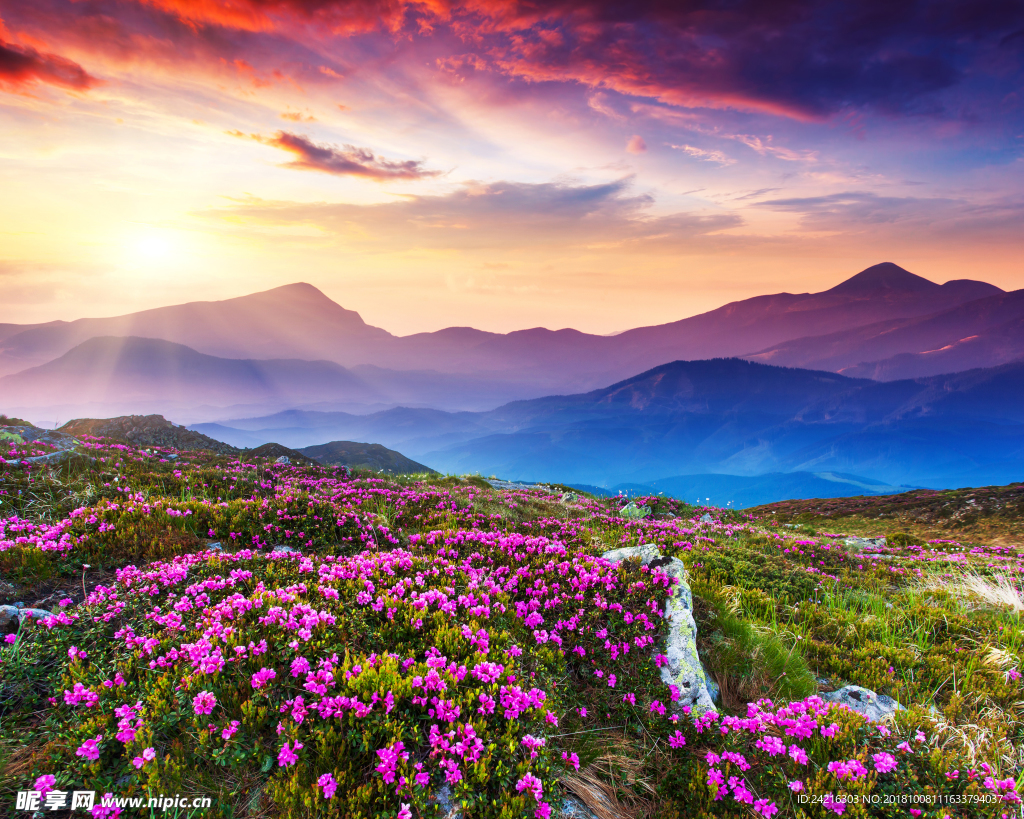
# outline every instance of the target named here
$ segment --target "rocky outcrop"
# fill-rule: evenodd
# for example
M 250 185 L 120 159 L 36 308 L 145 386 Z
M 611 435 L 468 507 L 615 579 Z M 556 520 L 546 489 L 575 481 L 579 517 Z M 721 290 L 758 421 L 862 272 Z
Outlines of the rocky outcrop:
M 33 464 L 38 463 L 59 463 L 73 457 L 77 454 L 75 450 L 81 443 L 71 435 L 52 430 L 47 430 L 28 425 L 21 426 L 5 425 L 0 428 L 0 443 L 29 444 L 35 443 L 56 448 L 55 451 L 36 456 L 7 460 L 0 456 L 0 463 L 16 464 L 25 462 Z
M 676 580 L 672 587 L 665 614 L 669 624 L 669 630 L 664 648 L 658 651 L 669 659 L 661 668 L 661 676 L 664 684 L 678 686 L 680 701 L 674 705 L 679 708 L 687 704 L 700 713 L 716 709 L 708 689 L 707 678 L 698 654 L 696 642 L 697 630 L 693 615 L 692 593 L 686 579 L 685 565 L 678 558 L 665 556 L 655 544 L 646 544 L 641 546 L 616 549 L 602 554 L 603 558 L 613 563 L 636 558 L 643 564 L 658 570 Z
M 893 715 L 896 711 L 904 710 L 902 706 L 892 698 L 884 695 L 879 695 L 868 689 L 855 685 L 848 685 L 836 691 L 820 694 L 823 700 L 843 705 L 864 716 L 872 722 L 884 721 Z
M 106 419 L 76 419 L 62 426 L 59 431 L 78 436 L 87 435 L 116 439 L 143 447 L 150 446 L 165 447 L 185 451 L 206 450 L 223 455 L 232 455 L 240 452 L 236 448 L 184 427 L 175 425 L 160 415 L 124 416 Z

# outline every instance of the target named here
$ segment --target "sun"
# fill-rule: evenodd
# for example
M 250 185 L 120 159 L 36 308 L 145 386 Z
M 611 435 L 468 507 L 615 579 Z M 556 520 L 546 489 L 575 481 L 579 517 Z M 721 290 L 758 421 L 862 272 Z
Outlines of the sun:
M 175 261 L 182 251 L 180 238 L 176 235 L 174 231 L 156 228 L 147 228 L 130 236 L 127 241 L 127 253 L 135 261 L 142 261 L 150 263 L 167 263 Z

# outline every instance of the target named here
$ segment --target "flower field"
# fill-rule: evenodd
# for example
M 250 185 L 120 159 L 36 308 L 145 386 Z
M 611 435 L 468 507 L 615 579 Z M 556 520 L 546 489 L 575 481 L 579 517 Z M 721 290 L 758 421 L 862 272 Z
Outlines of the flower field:
M 1024 766 L 1020 550 L 1004 544 L 923 541 L 905 533 L 866 555 L 843 544 L 843 533 L 661 498 L 596 499 L 553 488 L 494 489 L 480 477 L 383 477 L 333 468 L 240 461 L 206 452 L 152 451 L 87 437 L 76 456 L 54 463 L 0 464 L 0 573 L 2 602 L 45 608 L 51 615 L 10 620 L 0 650 L 0 806 L 13 807 L 16 792 L 88 789 L 117 795 L 212 794 L 213 807 L 178 816 L 497 817 L 1000 817 L 1021 816 L 1018 781 Z M 647 544 L 685 562 L 702 660 L 720 690 L 719 709 L 698 713 L 660 676 L 673 578 L 635 560 L 614 564 L 601 557 L 611 549 Z M 818 696 L 850 682 L 892 697 L 906 707 L 878 724 Z M 45 447 L 4 441 L 7 462 L 45 454 Z M 96 804 L 93 816 L 116 815 L 117 809 Z

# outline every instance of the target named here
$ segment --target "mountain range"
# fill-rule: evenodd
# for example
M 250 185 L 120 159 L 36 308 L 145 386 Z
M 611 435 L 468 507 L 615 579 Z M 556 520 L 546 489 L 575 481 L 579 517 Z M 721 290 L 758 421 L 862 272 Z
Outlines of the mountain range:
M 882 262 L 821 293 L 760 295 L 669 324 L 636 328 L 610 337 L 539 327 L 500 335 L 463 326 L 399 337 L 370 325 L 308 284 L 295 284 L 225 301 L 188 303 L 111 318 L 0 326 L 0 411 L 60 417 L 163 413 L 234 446 L 251 447 L 272 441 L 299 449 L 336 440 L 359 441 L 393 447 L 436 469 L 610 487 L 712 473 L 750 478 L 769 473 L 871 475 L 854 481 L 867 486 L 942 485 L 1019 479 L 1022 468 L 1020 395 L 1024 395 L 1024 291 L 1005 292 L 986 282 L 964 279 L 937 284 L 890 263 Z
M 609 337 L 540 327 L 500 335 L 463 326 L 400 337 L 366 324 L 357 313 L 339 306 L 311 285 L 299 283 L 225 301 L 189 303 L 110 318 L 28 325 L 0 325 L 0 375 L 24 374 L 26 380 L 0 382 L 13 407 L 55 406 L 64 372 L 77 370 L 83 362 L 98 381 L 86 394 L 123 400 L 109 410 L 138 411 L 148 397 L 162 406 L 180 399 L 179 413 L 207 406 L 206 417 L 217 416 L 217 409 L 241 405 L 265 411 L 301 406 L 366 411 L 399 405 L 480 411 L 517 399 L 600 388 L 669 361 L 729 357 L 890 380 L 1006 363 L 1023 355 L 1024 291 L 1005 293 L 991 284 L 966 279 L 937 284 L 889 263 L 876 264 L 823 293 L 761 295 L 669 324 L 637 328 Z M 189 348 L 136 344 L 117 349 L 113 338 L 149 338 Z M 230 371 L 231 389 L 214 387 L 209 374 Z M 314 362 L 286 378 L 275 374 L 295 367 L 280 360 Z M 199 355 L 248 363 L 241 365 L 215 364 Z M 172 379 L 143 378 L 145 371 L 160 371 Z M 280 387 L 286 385 L 286 401 L 279 400 Z
M 855 379 L 833 373 L 777 367 L 734 358 L 669 363 L 597 391 L 513 402 L 490 411 L 452 413 L 429 409 L 397 408 L 365 415 L 336 412 L 290 411 L 269 416 L 195 425 L 193 429 L 237 446 L 252 446 L 270 439 L 298 448 L 337 438 L 378 441 L 438 470 L 611 487 L 625 482 L 646 483 L 673 476 L 710 472 L 751 477 L 773 472 L 829 472 L 871 476 L 875 484 L 935 486 L 1003 483 L 1020 479 L 1024 461 L 1024 362 L 948 375 L 888 382 Z

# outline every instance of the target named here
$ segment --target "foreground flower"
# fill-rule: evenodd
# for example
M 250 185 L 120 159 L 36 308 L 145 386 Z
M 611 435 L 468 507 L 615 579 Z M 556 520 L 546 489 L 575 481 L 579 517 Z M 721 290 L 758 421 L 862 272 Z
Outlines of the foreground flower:
M 103 735 L 97 735 L 94 739 L 86 740 L 76 751 L 76 755 L 88 760 L 94 761 L 100 757 L 99 744 L 103 740 Z
M 337 789 L 337 784 L 331 773 L 324 773 L 318 779 L 316 785 L 322 789 L 324 798 L 328 799 L 332 798 Z
M 299 757 L 294 753 L 304 747 L 302 743 L 296 742 L 291 750 L 287 741 L 280 750 L 278 757 L 278 765 L 281 767 L 291 766 L 297 762 Z
M 211 713 L 216 705 L 217 700 L 214 694 L 208 691 L 201 691 L 193 700 L 193 705 L 194 713 L 198 715 L 206 715 Z
M 55 776 L 48 774 L 38 777 L 34 784 L 34 789 L 40 792 L 42 798 L 45 800 L 46 795 L 49 791 L 54 789 L 55 781 Z
M 149 747 L 144 750 L 141 756 L 135 757 L 133 760 L 133 764 L 137 769 L 141 769 L 146 763 L 151 761 L 156 758 L 155 748 Z

